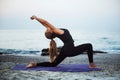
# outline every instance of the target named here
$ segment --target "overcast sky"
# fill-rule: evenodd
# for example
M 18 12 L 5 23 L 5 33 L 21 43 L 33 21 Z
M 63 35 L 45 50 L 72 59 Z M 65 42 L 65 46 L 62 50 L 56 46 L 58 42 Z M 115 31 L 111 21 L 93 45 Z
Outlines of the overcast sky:
M 84 30 L 91 31 L 101 31 L 99 30 L 106 31 L 120 31 L 120 0 L 0 0 L 0 29 L 41 29 L 43 28 L 40 24 L 35 21 L 31 21 L 29 18 L 33 15 L 37 15 L 39 17 L 43 18 L 47 20 L 57 27 L 63 27 L 72 29 L 76 29 L 82 31 L 86 31 Z

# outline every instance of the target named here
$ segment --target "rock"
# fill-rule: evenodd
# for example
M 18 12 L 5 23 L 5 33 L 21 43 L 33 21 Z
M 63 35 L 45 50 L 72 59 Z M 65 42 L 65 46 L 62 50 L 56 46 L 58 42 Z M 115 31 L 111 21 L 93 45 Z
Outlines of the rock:
M 41 53 L 42 51 L 41 56 L 48 56 L 49 54 L 48 49 L 50 48 L 46 48 L 42 49 Z M 100 51 L 93 51 L 93 53 L 106 53 L 108 52 Z M 58 47 L 58 52 L 60 52 L 61 48 L 62 47 Z M 86 53 L 85 51 L 84 53 Z
M 0 52 L 0 55 L 4 54 L 2 53 L 4 52 Z
M 93 51 L 93 53 L 106 53 L 108 52 L 100 51 Z
M 42 54 L 41 52 L 41 56 L 48 56 L 49 54 L 48 49 L 50 48 L 45 48 L 41 50 Z M 61 47 L 56 48 L 58 49 L 58 53 L 59 51 L 60 53 Z

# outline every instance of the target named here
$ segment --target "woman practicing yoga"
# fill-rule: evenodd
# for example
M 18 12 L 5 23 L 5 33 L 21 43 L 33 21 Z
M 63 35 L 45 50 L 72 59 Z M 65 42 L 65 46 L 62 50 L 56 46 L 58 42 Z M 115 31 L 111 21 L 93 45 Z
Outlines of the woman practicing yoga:
M 90 43 L 84 44 L 78 46 L 74 46 L 74 41 L 70 33 L 67 29 L 61 29 L 57 28 L 45 20 L 37 17 L 36 16 L 32 16 L 31 18 L 32 20 L 36 20 L 42 24 L 42 25 L 46 27 L 47 31 L 46 29 L 45 35 L 47 39 L 51 39 L 49 51 L 50 58 L 50 62 L 46 62 L 38 63 L 32 62 L 25 67 L 29 68 L 37 66 L 52 67 L 56 66 L 60 63 L 67 57 L 71 57 L 81 54 L 86 51 L 88 56 L 89 63 L 89 67 L 91 68 L 95 68 L 96 67 L 93 61 L 93 49 L 91 44 Z M 64 45 L 61 49 L 59 54 L 58 55 L 56 44 L 54 40 L 52 39 L 56 38 L 56 37 L 60 39 L 64 44 Z

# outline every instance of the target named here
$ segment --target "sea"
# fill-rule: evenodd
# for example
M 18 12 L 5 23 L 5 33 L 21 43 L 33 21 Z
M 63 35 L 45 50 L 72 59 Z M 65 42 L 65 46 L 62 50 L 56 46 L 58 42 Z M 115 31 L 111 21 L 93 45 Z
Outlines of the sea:
M 25 55 L 39 55 L 41 54 L 41 50 L 45 48 L 48 48 L 49 46 L 49 44 L 50 40 L 46 39 L 44 35 L 44 30 L 28 30 L 25 29 L 21 30 L 0 30 L 0 53 L 3 54 L 8 54 Z M 99 33 L 95 32 L 97 33 L 84 33 L 77 31 L 73 31 L 75 30 L 71 31 L 72 36 L 74 40 L 75 46 L 80 45 L 86 43 L 91 43 L 93 46 L 93 50 L 97 51 L 101 51 L 106 52 L 109 54 L 120 54 L 120 32 L 114 32 L 102 33 L 104 32 Z M 55 40 L 57 44 L 58 47 L 61 47 L 63 44 L 60 40 L 56 38 Z

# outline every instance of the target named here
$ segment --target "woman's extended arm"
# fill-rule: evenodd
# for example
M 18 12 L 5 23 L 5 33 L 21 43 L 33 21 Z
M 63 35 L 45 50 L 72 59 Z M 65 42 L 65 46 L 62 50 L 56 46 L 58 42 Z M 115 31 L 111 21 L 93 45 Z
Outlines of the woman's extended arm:
M 34 19 L 38 21 L 39 22 L 48 29 L 48 28 L 54 32 L 58 34 L 63 34 L 64 32 L 64 31 L 57 28 L 51 24 L 47 21 L 41 18 L 35 17 L 37 16 L 32 16 L 31 19 L 33 20 Z

